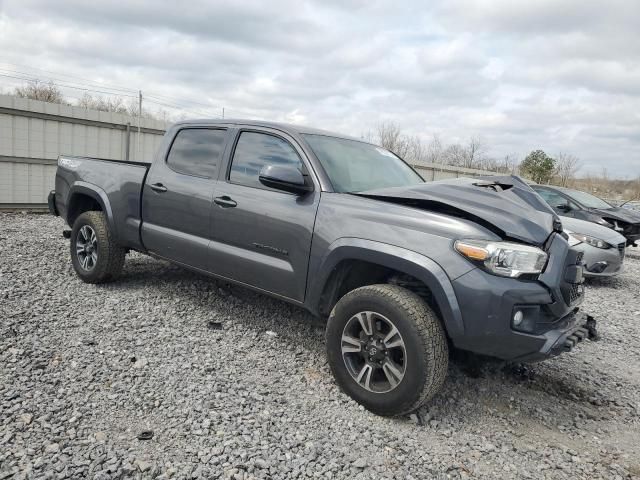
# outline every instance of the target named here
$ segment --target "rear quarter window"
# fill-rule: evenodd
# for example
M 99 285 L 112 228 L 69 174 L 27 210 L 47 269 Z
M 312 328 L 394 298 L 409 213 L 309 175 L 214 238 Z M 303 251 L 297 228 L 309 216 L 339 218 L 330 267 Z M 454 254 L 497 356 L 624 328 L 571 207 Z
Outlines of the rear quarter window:
M 174 140 L 166 160 L 167 165 L 173 170 L 183 174 L 209 178 L 214 178 L 217 174 L 224 147 L 226 129 L 188 128 L 179 131 Z

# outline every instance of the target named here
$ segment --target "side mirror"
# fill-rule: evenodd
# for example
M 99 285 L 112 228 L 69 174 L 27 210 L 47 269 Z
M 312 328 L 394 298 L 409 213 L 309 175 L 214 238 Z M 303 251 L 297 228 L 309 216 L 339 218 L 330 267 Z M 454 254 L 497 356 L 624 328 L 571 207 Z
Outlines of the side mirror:
M 569 212 L 571 209 L 572 208 L 568 205 L 570 204 L 561 204 L 556 206 L 556 209 L 563 212 Z
M 304 176 L 298 168 L 292 166 L 280 165 L 267 165 L 262 168 L 259 175 L 259 181 L 267 187 L 300 195 L 313 191 L 313 186 L 308 183 Z

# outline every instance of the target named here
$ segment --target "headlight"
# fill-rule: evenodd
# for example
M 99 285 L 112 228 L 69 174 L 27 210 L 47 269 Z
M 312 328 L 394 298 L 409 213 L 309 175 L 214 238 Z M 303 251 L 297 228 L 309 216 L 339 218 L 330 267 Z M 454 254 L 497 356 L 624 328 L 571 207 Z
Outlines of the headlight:
M 569 233 L 569 237 L 574 239 L 579 242 L 583 242 L 591 246 L 602 249 L 607 249 L 611 247 L 608 243 L 601 239 L 584 234 L 577 233 L 573 232 L 566 232 Z
M 542 250 L 536 247 L 516 243 L 487 241 L 471 239 L 473 240 L 457 240 L 454 245 L 455 249 L 464 256 L 482 265 L 486 270 L 493 274 L 508 277 L 517 277 L 524 274 L 537 274 L 542 272 L 547 260 L 547 254 Z

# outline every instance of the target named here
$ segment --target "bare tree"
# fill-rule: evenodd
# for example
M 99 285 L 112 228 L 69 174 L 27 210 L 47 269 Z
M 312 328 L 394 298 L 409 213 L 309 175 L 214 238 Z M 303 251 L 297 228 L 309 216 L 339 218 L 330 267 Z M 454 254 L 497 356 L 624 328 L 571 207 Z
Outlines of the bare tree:
M 406 137 L 402 133 L 398 124 L 390 121 L 386 121 L 378 124 L 376 131 L 376 140 L 379 145 L 391 151 L 402 158 L 404 158 L 408 150 L 408 142 Z
M 42 101 L 59 104 L 68 104 L 65 100 L 59 88 L 52 83 L 43 83 L 37 80 L 28 82 L 25 86 L 15 87 L 14 94 L 19 97 Z
M 121 97 L 107 97 L 93 96 L 87 93 L 85 93 L 82 98 L 79 99 L 77 106 L 81 108 L 90 109 L 108 112 L 112 112 L 124 114 L 137 114 L 137 104 L 136 107 L 136 112 L 131 112 L 129 107 L 126 105 Z
M 123 98 L 118 96 L 110 97 L 94 96 L 86 93 L 78 101 L 75 105 L 81 108 L 89 109 L 107 112 L 111 112 L 136 117 L 138 116 L 138 104 L 137 100 L 133 98 L 126 102 Z M 175 116 L 170 114 L 165 110 L 161 109 L 153 113 L 143 108 L 141 114 L 142 118 L 161 119 L 165 121 L 170 120 L 175 120 Z
M 444 151 L 443 155 L 445 163 L 455 166 L 470 168 L 482 168 L 487 159 L 486 154 L 487 148 L 484 142 L 478 137 L 470 137 L 466 145 L 464 145 L 457 143 L 449 145 Z
M 418 136 L 412 136 L 410 137 L 405 137 L 404 142 L 402 142 L 406 144 L 406 152 L 404 157 L 404 160 L 410 163 L 422 163 L 426 161 L 427 152 L 425 147 L 421 140 Z
M 434 134 L 426 149 L 425 156 L 425 161 L 432 163 L 444 163 L 443 146 L 440 137 L 436 134 Z
M 479 137 L 471 137 L 468 142 L 466 147 L 466 151 L 465 160 L 463 166 L 467 168 L 479 168 L 483 165 L 480 164 L 484 161 L 486 155 L 487 149 L 486 145 L 483 140 Z
M 488 157 L 483 160 L 480 165 L 482 169 L 490 171 L 509 175 L 513 175 L 518 173 L 519 164 L 514 154 L 507 154 L 501 159 L 492 158 Z
M 445 161 L 444 163 L 455 166 L 465 166 L 466 158 L 467 155 L 464 147 L 458 143 L 449 145 L 444 151 L 443 156 Z
M 560 152 L 556 158 L 556 166 L 555 175 L 559 185 L 564 187 L 568 186 L 569 181 L 573 179 L 580 167 L 578 157 L 573 155 Z

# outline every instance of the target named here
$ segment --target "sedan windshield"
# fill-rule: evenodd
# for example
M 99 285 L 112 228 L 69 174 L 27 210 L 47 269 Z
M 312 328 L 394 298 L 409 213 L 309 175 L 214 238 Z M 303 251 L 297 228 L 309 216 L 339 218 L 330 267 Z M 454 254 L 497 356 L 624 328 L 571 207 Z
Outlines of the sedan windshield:
M 586 208 L 592 208 L 607 209 L 612 208 L 612 205 L 601 199 L 591 194 L 585 192 L 574 190 L 568 190 L 564 192 Z
M 368 143 L 335 137 L 305 133 L 304 137 L 324 168 L 336 192 L 345 193 L 419 184 L 425 182 L 416 172 L 393 153 L 385 149 Z

